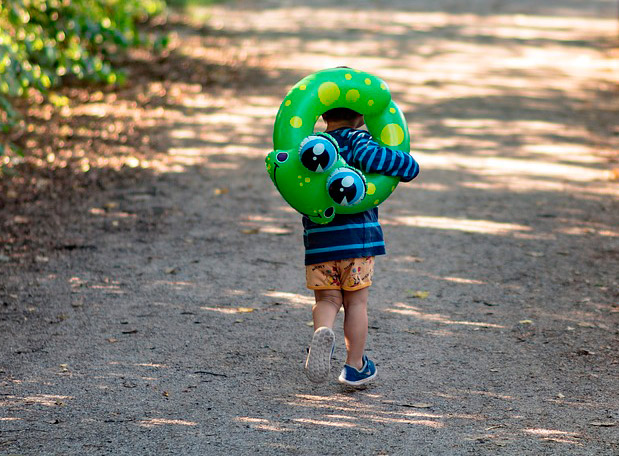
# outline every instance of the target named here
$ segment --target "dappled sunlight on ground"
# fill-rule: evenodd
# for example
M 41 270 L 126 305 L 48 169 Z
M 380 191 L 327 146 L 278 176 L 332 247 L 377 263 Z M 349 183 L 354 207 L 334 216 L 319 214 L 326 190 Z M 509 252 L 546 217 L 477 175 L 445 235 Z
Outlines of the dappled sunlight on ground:
M 409 316 L 417 319 L 451 325 L 455 325 L 470 326 L 484 328 L 505 328 L 505 326 L 492 323 L 469 321 L 458 321 L 450 319 L 449 317 L 441 314 L 424 312 L 419 308 L 405 303 L 395 302 L 392 308 L 386 309 L 386 312 Z
M 425 404 L 420 404 L 420 410 L 414 410 L 406 411 L 393 411 L 390 406 L 391 402 L 385 399 L 379 394 L 358 393 L 359 397 L 343 394 L 335 394 L 328 396 L 324 396 L 304 394 L 296 394 L 294 400 L 286 404 L 301 410 L 306 409 L 324 410 L 320 418 L 293 418 L 294 422 L 306 425 L 351 428 L 356 428 L 362 430 L 371 431 L 377 423 L 416 425 L 434 428 L 443 428 L 447 418 L 463 418 L 462 416 L 450 417 L 440 414 L 424 411 Z M 464 419 L 476 419 L 472 416 L 468 416 Z
M 203 306 L 199 309 L 203 310 L 221 313 L 226 314 L 237 314 L 246 313 L 250 312 L 254 310 L 253 308 L 243 307 L 213 307 Z
M 464 278 L 458 277 L 435 277 L 438 279 L 444 280 L 450 282 L 462 284 L 478 285 L 482 285 L 486 283 L 486 282 L 478 280 Z
M 197 426 L 199 424 L 196 422 L 189 421 L 177 419 L 155 418 L 151 419 L 146 419 L 139 422 L 139 425 L 145 427 L 149 427 L 165 425 L 193 426 Z
M 263 418 L 238 417 L 234 420 L 238 422 L 249 425 L 251 428 L 264 431 L 283 432 L 291 431 L 291 429 Z
M 515 232 L 530 231 L 530 228 L 522 225 L 505 223 L 500 223 L 487 220 L 478 220 L 460 219 L 445 217 L 409 216 L 407 217 L 385 217 L 383 224 L 387 225 L 391 224 L 404 226 L 446 230 L 453 230 L 473 233 L 477 233 L 495 235 L 504 235 L 511 234 Z
M 66 401 L 75 399 L 75 397 L 63 395 L 45 394 L 42 393 L 35 395 L 20 397 L 9 395 L 4 395 L 2 400 L 0 400 L 0 406 L 5 407 L 12 407 L 20 405 L 54 407 L 65 404 Z
M 171 47 L 180 55 L 197 62 L 234 66 L 243 63 L 262 67 L 262 71 L 275 77 L 286 73 L 289 84 L 306 74 L 325 67 L 347 64 L 373 72 L 387 81 L 411 123 L 413 149 L 426 170 L 463 166 L 484 178 L 511 174 L 523 191 L 537 189 L 535 177 L 581 182 L 610 180 L 603 147 L 593 154 L 584 127 L 566 128 L 564 113 L 585 108 L 592 90 L 617 71 L 617 61 L 602 58 L 592 46 L 591 29 L 599 36 L 612 36 L 615 31 L 614 21 L 590 17 L 559 17 L 491 13 L 482 16 L 464 12 L 416 12 L 401 10 L 395 5 L 379 10 L 361 10 L 349 15 L 349 27 L 342 32 L 339 11 L 323 7 L 294 7 L 256 10 L 249 20 L 244 11 L 226 14 L 226 23 L 219 23 L 217 12 L 222 6 L 209 7 L 212 32 L 201 37 L 186 33 L 176 36 Z M 268 151 L 273 119 L 287 87 L 282 85 L 278 93 L 250 93 L 240 99 L 230 88 L 205 92 L 199 84 L 181 81 L 171 82 L 148 82 L 143 98 L 162 97 L 166 104 L 140 105 L 128 100 L 92 102 L 67 108 L 69 115 L 104 119 L 112 124 L 128 117 L 155 134 L 147 140 L 169 145 L 154 157 L 140 158 L 136 165 L 161 172 L 180 171 L 194 165 L 231 171 L 238 169 L 237 157 L 258 159 Z M 442 116 L 443 109 L 462 104 L 462 117 Z M 107 166 L 111 159 L 102 157 L 94 166 Z M 510 158 L 501 157 L 504 147 L 510 148 Z M 511 98 L 517 108 L 505 106 Z M 92 135 L 86 128 L 79 134 Z
M 234 420 L 254 430 L 277 433 L 309 432 L 313 429 L 329 429 L 354 430 L 358 432 L 372 434 L 378 430 L 377 426 L 387 426 L 394 428 L 405 426 L 406 432 L 412 432 L 411 426 L 419 426 L 423 428 L 448 430 L 451 425 L 467 424 L 476 428 L 466 440 L 481 442 L 494 441 L 498 447 L 515 444 L 532 437 L 545 441 L 551 441 L 582 446 L 583 433 L 565 430 L 511 426 L 503 424 L 495 424 L 483 414 L 457 413 L 436 413 L 431 403 L 400 402 L 383 398 L 382 394 L 357 392 L 353 395 L 338 393 L 327 395 L 305 394 L 295 394 L 293 399 L 285 404 L 292 408 L 292 413 L 285 413 L 285 417 L 259 417 L 248 415 L 237 416 Z M 467 400 L 477 396 L 500 401 L 512 405 L 505 410 L 517 421 L 524 418 L 516 412 L 520 399 L 509 394 L 504 394 L 487 391 L 465 390 L 451 390 L 447 392 L 435 392 L 435 397 L 456 401 Z
M 314 300 L 311 296 L 287 292 L 277 291 L 267 291 L 263 294 L 267 297 L 285 301 L 289 304 L 295 306 L 306 306 L 314 304 Z
M 116 444 L 140 431 L 142 445 L 181 440 L 207 455 L 222 442 L 238 445 L 227 453 L 276 452 L 307 454 L 309 439 L 321 450 L 338 438 L 350 448 L 358 439 L 371 444 L 368 454 L 393 454 L 430 445 L 455 454 L 521 453 L 527 450 L 566 454 L 589 444 L 591 454 L 610 446 L 618 417 L 608 407 L 613 384 L 617 257 L 619 229 L 614 222 L 617 177 L 616 77 L 619 66 L 604 53 L 616 32 L 616 18 L 595 13 L 609 2 L 565 1 L 555 8 L 534 0 L 518 2 L 364 2 L 290 2 L 230 2 L 209 7 L 194 17 L 168 25 L 173 32 L 170 52 L 162 56 L 131 55 L 135 75 L 127 88 L 66 89 L 70 103 L 54 115 L 45 105 L 32 108 L 24 145 L 40 151 L 31 161 L 50 174 L 30 183 L 43 195 L 54 190 L 61 202 L 67 193 L 57 189 L 52 173 L 74 166 L 94 190 L 69 240 L 49 242 L 49 252 L 32 260 L 33 272 L 23 281 L 10 249 L 0 251 L 0 264 L 13 268 L 2 302 L 1 324 L 12 331 L 0 386 L 12 388 L 0 396 L 1 421 L 15 437 L 11 450 L 29 430 L 71 434 L 74 426 L 102 435 Z M 304 288 L 301 217 L 282 200 L 263 169 L 278 107 L 289 88 L 308 73 L 339 64 L 366 70 L 386 80 L 411 129 L 411 151 L 422 167 L 418 180 L 400 186 L 380 210 L 389 255 L 379 259 L 371 296 L 368 352 L 379 368 L 379 381 L 356 391 L 337 384 L 334 371 L 326 384 L 311 385 L 302 374 L 311 327 L 312 293 Z M 33 197 L 30 213 L 11 214 L 0 226 L 25 234 L 24 246 L 31 248 L 39 201 Z M 345 361 L 345 343 L 339 314 L 333 371 Z M 81 453 L 113 452 L 105 443 Z M 113 184 L 100 177 L 101 170 L 118 174 Z M 28 341 L 22 327 L 33 331 Z M 33 359 L 40 369 L 28 370 Z
M 477 433 L 473 432 L 467 439 L 481 441 L 486 439 L 495 440 L 506 444 L 532 436 L 542 439 L 555 439 L 559 442 L 581 445 L 583 436 L 579 432 L 538 428 L 521 428 L 494 423 L 483 414 L 457 413 L 436 413 L 431 403 L 400 402 L 386 399 L 380 394 L 357 393 L 354 397 L 342 394 L 322 395 L 296 394 L 294 399 L 286 404 L 298 409 L 298 414 L 313 411 L 312 418 L 304 416 L 279 421 L 275 418 L 270 419 L 247 417 L 237 417 L 238 421 L 250 424 L 252 428 L 277 432 L 288 432 L 317 427 L 351 429 L 372 433 L 378 424 L 396 427 L 401 425 L 426 427 L 436 429 L 447 429 L 453 425 L 469 422 L 477 428 Z M 446 392 L 435 391 L 435 397 L 456 401 L 465 401 L 478 396 L 492 400 L 498 400 L 510 405 L 505 411 L 517 421 L 523 418 L 517 411 L 521 399 L 510 394 L 505 394 L 488 391 L 470 390 L 450 390 Z
M 417 6 L 395 3 L 375 9 L 346 10 L 339 7 L 289 5 L 284 8 L 258 8 L 247 15 L 248 4 L 235 11 L 224 5 L 194 8 L 195 28 L 188 27 L 172 34 L 173 63 L 164 57 L 157 62 L 140 50 L 135 52 L 136 59 L 150 65 L 162 65 L 175 76 L 166 80 L 132 81 L 139 90 L 137 100 L 99 91 L 90 94 L 90 103 L 72 103 L 62 108 L 61 116 L 96 121 L 96 125 L 64 126 L 62 133 L 66 140 L 57 150 L 38 159 L 42 167 L 47 162 L 61 167 L 76 159 L 85 172 L 93 168 L 126 166 L 162 172 L 182 172 L 195 165 L 234 174 L 243 160 L 259 160 L 268 151 L 274 116 L 284 94 L 297 79 L 320 68 L 345 64 L 378 74 L 387 81 L 411 126 L 414 151 L 424 170 L 466 168 L 480 185 L 524 191 L 561 191 L 578 188 L 581 183 L 597 182 L 586 191 L 605 195 L 617 192 L 604 184 L 615 178 L 607 161 L 614 148 L 602 137 L 592 146 L 590 125 L 570 125 L 570 115 L 587 109 L 596 90 L 610 88 L 618 69 L 617 60 L 600 56 L 599 45 L 617 32 L 614 19 L 563 13 L 550 7 L 542 14 L 512 13 L 510 6 L 493 7 L 481 15 L 465 6 L 414 11 Z M 244 65 L 247 74 L 257 73 L 254 80 L 246 82 L 248 91 L 240 97 L 236 88 L 225 84 L 211 87 L 192 78 L 196 65 L 211 68 L 215 81 L 225 80 L 226 71 L 236 71 Z M 107 142 L 115 154 L 91 158 L 83 145 L 69 147 L 78 137 Z M 42 123 L 30 125 L 33 133 L 44 134 L 50 114 L 47 108 L 31 114 Z M 285 80 L 276 90 L 263 84 L 277 77 Z M 131 139 L 138 132 L 144 143 L 136 149 Z
M 539 436 L 542 440 L 553 441 L 564 443 L 574 444 L 580 446 L 584 445 L 579 439 L 583 437 L 578 433 L 558 430 L 546 429 L 523 429 L 524 432 L 535 436 Z
M 516 399 L 513 395 L 497 393 L 489 391 L 475 390 L 466 390 L 450 389 L 446 391 L 437 392 L 436 395 L 442 397 L 449 399 L 456 400 L 461 400 L 468 396 L 481 396 L 494 398 L 503 400 L 508 401 L 512 401 Z
M 582 126 L 566 127 L 563 113 L 584 108 L 596 81 L 609 77 L 616 69 L 614 60 L 600 58 L 596 50 L 590 47 L 590 29 L 602 36 L 614 33 L 613 21 L 594 18 L 565 18 L 505 14 L 485 15 L 398 11 L 397 6 L 381 11 L 356 11 L 348 32 L 357 44 L 354 51 L 347 42 L 337 40 L 332 31 L 340 19 L 334 10 L 318 7 L 256 10 L 249 22 L 241 11 L 236 22 L 232 13 L 217 26 L 242 44 L 243 58 L 260 63 L 267 73 L 297 75 L 288 77 L 290 82 L 320 68 L 348 64 L 378 74 L 388 81 L 395 98 L 405 111 L 411 125 L 413 151 L 426 172 L 433 170 L 466 169 L 470 174 L 470 181 L 458 183 L 465 187 L 523 192 L 581 190 L 583 183 L 596 183 L 584 190 L 592 194 L 616 194 L 616 188 L 606 183 L 613 178 L 603 147 L 593 150 L 588 140 L 589 132 Z M 199 93 L 176 98 L 184 110 L 183 125 L 176 125 L 169 136 L 176 144 L 163 161 L 158 161 L 154 166 L 161 171 L 199 164 L 207 169 L 238 170 L 238 157 L 259 159 L 267 151 L 272 121 L 280 101 L 288 87 L 281 87 L 281 93 L 248 95 L 242 102 L 227 102 L 225 96 L 209 96 Z M 193 59 L 233 59 L 242 54 L 226 56 L 214 47 L 212 52 L 178 42 L 181 51 Z M 504 234 L 515 231 L 513 227 L 469 225 L 467 231 L 478 229 Z M 228 35 L 216 33 L 203 39 L 205 45 L 221 43 Z M 462 108 L 462 117 L 441 116 L 449 105 Z M 402 40 L 411 33 L 419 37 L 413 44 Z M 212 24 L 217 24 L 217 5 L 213 10 Z M 572 101 L 568 106 L 561 100 L 567 93 Z M 515 100 L 516 109 L 506 105 Z M 368 24 L 359 29 L 353 23 Z M 439 185 L 422 181 L 418 185 Z M 312 17 L 311 28 L 305 22 Z M 165 121 L 175 120 L 174 114 Z
M 249 215 L 241 224 L 242 226 L 246 226 L 251 229 L 253 227 L 260 232 L 276 235 L 287 235 L 292 234 L 292 230 L 287 219 L 276 217 L 260 215 Z
M 609 175 L 608 171 L 592 169 L 584 166 L 580 166 L 556 163 L 545 163 L 540 160 L 526 160 L 517 158 L 476 156 L 472 157 L 464 155 L 451 153 L 442 153 L 438 155 L 432 155 L 421 152 L 416 154 L 422 162 L 432 169 L 459 167 L 469 169 L 474 173 L 490 176 L 510 176 L 516 184 L 525 182 L 525 179 L 519 179 L 520 176 L 537 176 L 547 178 L 555 178 L 561 181 L 585 181 L 608 180 Z M 521 185 L 521 191 L 531 190 L 528 185 Z M 569 159 L 569 154 L 563 157 Z M 569 147 L 565 152 L 569 153 Z M 556 147 L 555 151 L 561 149 Z

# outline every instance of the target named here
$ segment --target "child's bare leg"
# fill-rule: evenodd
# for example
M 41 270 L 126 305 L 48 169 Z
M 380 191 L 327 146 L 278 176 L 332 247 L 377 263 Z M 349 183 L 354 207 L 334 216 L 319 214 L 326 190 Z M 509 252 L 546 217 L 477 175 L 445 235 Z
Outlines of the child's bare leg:
M 352 291 L 343 291 L 343 303 L 345 311 L 344 326 L 344 332 L 347 351 L 347 357 L 346 364 L 361 370 L 363 366 L 362 357 L 364 352 L 368 330 L 367 304 L 369 293 L 369 286 L 363 289 Z
M 342 291 L 338 290 L 314 290 L 316 302 L 313 307 L 313 314 L 314 330 L 324 326 L 332 328 L 338 312 L 342 305 L 343 301 Z

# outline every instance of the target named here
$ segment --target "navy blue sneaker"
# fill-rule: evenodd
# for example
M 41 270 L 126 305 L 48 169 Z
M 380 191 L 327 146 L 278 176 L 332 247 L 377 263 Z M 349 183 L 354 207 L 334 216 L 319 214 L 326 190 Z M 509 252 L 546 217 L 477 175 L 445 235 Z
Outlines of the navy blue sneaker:
M 309 380 L 316 383 L 320 383 L 326 381 L 330 373 L 331 359 L 335 345 L 335 336 L 333 331 L 327 327 L 320 327 L 314 333 L 305 364 L 305 371 Z
M 358 386 L 369 382 L 375 378 L 377 374 L 377 370 L 373 361 L 372 361 L 364 354 L 362 359 L 364 364 L 360 370 L 346 364 L 343 369 L 338 379 L 340 383 L 342 383 L 353 386 Z

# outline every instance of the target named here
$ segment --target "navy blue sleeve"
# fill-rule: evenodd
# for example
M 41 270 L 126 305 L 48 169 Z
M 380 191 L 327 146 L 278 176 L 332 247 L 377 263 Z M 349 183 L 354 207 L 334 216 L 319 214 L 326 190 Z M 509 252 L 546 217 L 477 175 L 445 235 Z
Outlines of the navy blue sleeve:
M 419 165 L 410 154 L 400 151 L 381 146 L 376 142 L 368 132 L 360 130 L 352 132 L 350 137 L 352 156 L 355 166 L 368 173 L 377 173 L 389 176 L 399 177 L 401 181 L 406 182 L 410 181 L 418 175 L 419 171 Z

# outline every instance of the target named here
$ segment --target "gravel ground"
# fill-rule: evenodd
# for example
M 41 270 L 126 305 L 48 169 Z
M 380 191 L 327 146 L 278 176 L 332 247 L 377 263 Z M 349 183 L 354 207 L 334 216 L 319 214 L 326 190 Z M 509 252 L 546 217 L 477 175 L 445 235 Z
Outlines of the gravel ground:
M 618 315 L 619 223 L 617 175 L 617 100 L 609 42 L 616 32 L 615 3 L 608 1 L 416 1 L 374 2 L 273 0 L 232 2 L 171 19 L 178 74 L 171 80 L 161 73 L 140 88 L 162 94 L 160 105 L 145 103 L 138 114 L 128 114 L 126 97 L 73 105 L 74 112 L 93 122 L 134 122 L 154 153 L 135 168 L 57 209 L 64 215 L 29 262 L 5 251 L 0 262 L 0 454 L 41 455 L 235 454 L 508 455 L 619 455 Z M 311 332 L 311 297 L 303 282 L 300 217 L 284 204 L 263 170 L 275 113 L 289 87 L 309 72 L 345 64 L 377 74 L 387 81 L 410 123 L 413 153 L 422 166 L 421 177 L 400 187 L 380 209 L 389 255 L 379 258 L 370 298 L 369 355 L 378 362 L 379 380 L 362 390 L 344 388 L 335 381 L 345 355 L 340 318 L 332 380 L 317 386 L 307 381 L 301 371 Z M 11 222 L 25 228 L 55 214 L 31 207 L 27 218 L 14 206 Z M 222 84 L 201 85 L 191 80 L 191 67 L 222 71 Z M 236 83 L 223 81 L 233 72 Z

